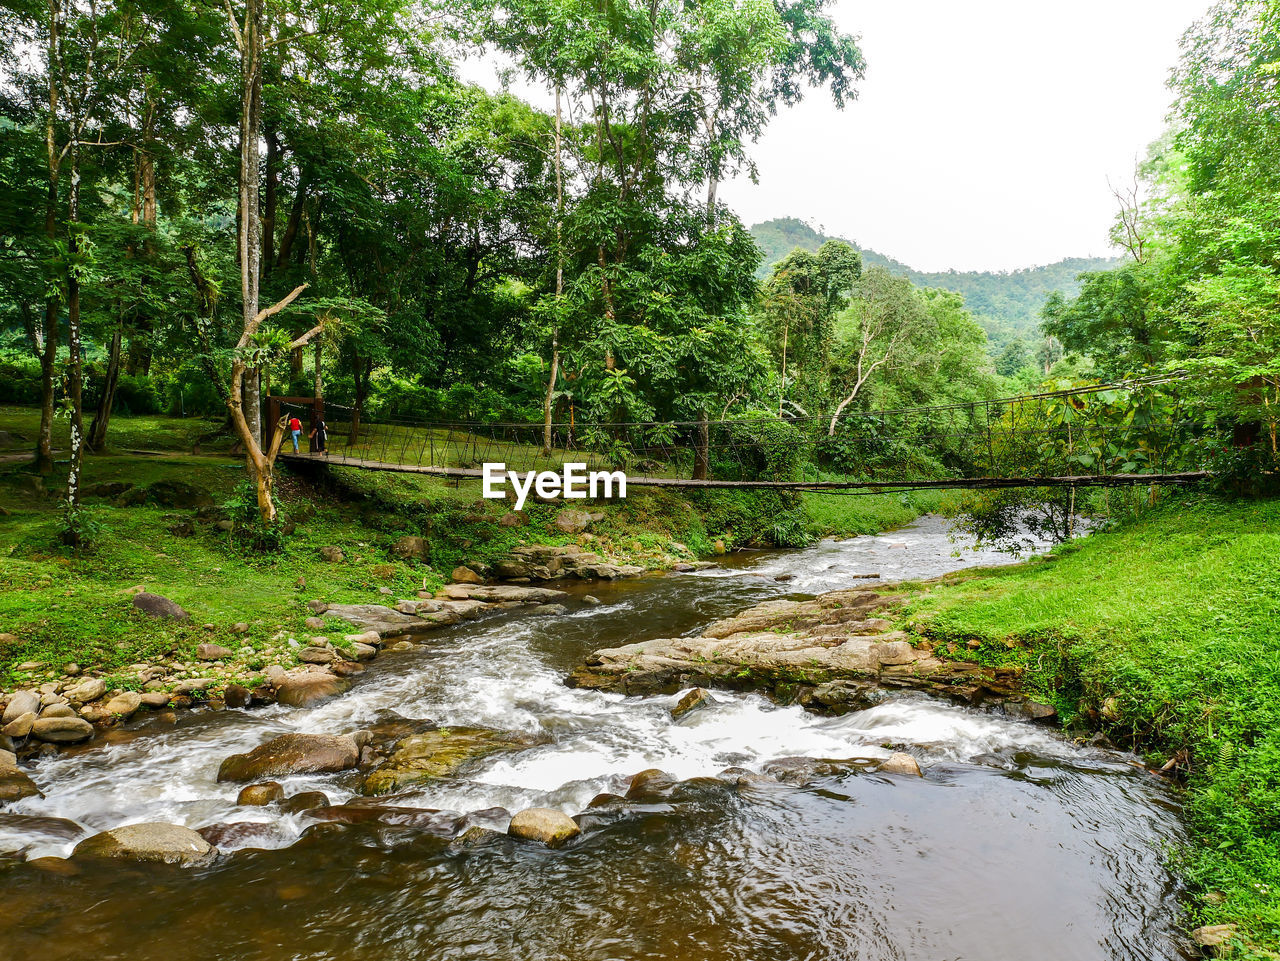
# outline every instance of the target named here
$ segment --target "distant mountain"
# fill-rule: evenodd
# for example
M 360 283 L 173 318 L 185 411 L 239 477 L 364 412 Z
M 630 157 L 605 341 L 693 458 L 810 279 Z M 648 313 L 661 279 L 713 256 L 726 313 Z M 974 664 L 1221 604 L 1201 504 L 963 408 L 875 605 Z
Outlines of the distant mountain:
M 1119 258 L 1069 258 L 1054 264 L 1006 272 L 972 271 L 920 272 L 894 259 L 848 241 L 862 252 L 865 267 L 878 265 L 912 280 L 916 285 L 950 290 L 962 294 L 969 309 L 986 330 L 994 349 L 1019 336 L 1033 339 L 1037 334 L 1040 311 L 1048 295 L 1057 289 L 1070 297 L 1078 291 L 1077 275 L 1084 272 L 1108 270 L 1119 264 Z M 797 247 L 813 251 L 830 238 L 797 218 L 779 218 L 751 226 L 750 231 L 765 255 L 759 274 L 764 277 L 775 263 Z

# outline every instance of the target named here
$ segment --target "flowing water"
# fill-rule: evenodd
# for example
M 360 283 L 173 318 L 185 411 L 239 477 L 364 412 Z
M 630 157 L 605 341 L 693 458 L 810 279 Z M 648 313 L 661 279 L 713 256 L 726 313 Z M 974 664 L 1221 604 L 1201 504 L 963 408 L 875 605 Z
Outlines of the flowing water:
M 1077 747 L 1047 728 L 914 696 L 892 697 L 863 712 L 828 719 L 750 695 L 715 693 L 714 703 L 677 722 L 668 713 L 676 697 L 632 698 L 566 688 L 562 677 L 594 648 L 690 632 L 766 598 L 848 587 L 856 574 L 922 578 L 1006 557 L 967 551 L 958 559 L 941 520 L 928 518 L 893 534 L 736 558 L 717 570 L 584 586 L 604 603 L 573 602 L 566 617 L 487 619 L 439 633 L 413 652 L 384 655 L 346 696 L 314 708 L 191 713 L 138 721 L 107 746 L 67 752 L 33 769 L 46 798 L 22 801 L 8 813 L 74 820 L 86 833 L 132 822 L 167 821 L 195 826 L 252 821 L 216 864 L 200 869 L 76 861 L 0 866 L 0 959 L 217 958 L 231 961 L 457 959 L 983 959 L 1146 959 L 1179 957 L 1174 940 L 1178 893 L 1162 859 L 1182 835 L 1171 792 L 1125 756 Z M 220 760 L 286 731 L 349 733 L 392 715 L 449 725 L 517 729 L 551 737 L 546 745 L 481 761 L 462 778 L 434 783 L 396 799 L 395 805 L 454 812 L 435 825 L 337 824 L 234 804 L 238 786 L 214 782 Z M 924 780 L 852 772 L 801 785 L 767 782 L 739 785 L 714 776 L 729 766 L 754 769 L 779 756 L 876 757 L 887 745 L 904 746 L 923 761 Z M 583 816 L 584 836 L 558 852 L 502 838 L 468 848 L 449 841 L 465 825 L 505 828 L 501 812 L 545 805 Z M 76 840 L 62 825 L 0 818 L 0 850 L 29 858 L 67 855 Z M 594 795 L 624 791 L 630 774 L 656 766 L 684 781 L 668 798 L 587 809 Z M 355 796 L 354 774 L 286 779 L 287 791 L 322 790 L 336 803 Z

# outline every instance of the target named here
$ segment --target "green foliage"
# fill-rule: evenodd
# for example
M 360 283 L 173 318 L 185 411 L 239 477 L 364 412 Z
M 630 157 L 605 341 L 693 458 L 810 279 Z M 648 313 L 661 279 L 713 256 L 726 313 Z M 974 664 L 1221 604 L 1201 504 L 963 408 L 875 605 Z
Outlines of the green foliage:
M 230 497 L 222 503 L 221 509 L 233 526 L 227 533 L 230 543 L 238 550 L 256 554 L 278 554 L 283 550 L 288 536 L 289 525 L 283 518 L 279 501 L 272 495 L 276 510 L 275 520 L 264 522 L 261 516 L 255 486 L 250 482 L 244 481 L 233 490 Z
M 104 525 L 92 509 L 68 502 L 64 505 L 56 531 L 59 543 L 70 547 L 77 553 L 92 551 L 104 533 Z

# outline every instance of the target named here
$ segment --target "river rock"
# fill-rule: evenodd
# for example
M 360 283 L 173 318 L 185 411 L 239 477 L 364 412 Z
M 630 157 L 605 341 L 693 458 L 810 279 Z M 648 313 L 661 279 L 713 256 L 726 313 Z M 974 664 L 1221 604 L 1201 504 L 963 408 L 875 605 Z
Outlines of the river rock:
M 206 865 L 215 859 L 217 852 L 199 833 L 181 826 L 165 823 L 144 823 L 123 826 L 96 834 L 78 843 L 73 852 L 75 857 L 111 858 L 194 866 Z
M 1190 936 L 1197 945 L 1208 948 L 1216 948 L 1226 943 L 1236 934 L 1237 924 L 1220 924 L 1200 927 L 1191 931 Z
M 559 604 L 541 604 L 532 608 L 529 613 L 534 615 L 551 616 L 563 615 L 567 613 L 567 609 L 565 605 Z
M 277 686 L 277 702 L 290 707 L 306 707 L 315 705 L 343 693 L 350 688 L 349 682 L 335 676 L 324 673 L 289 674 Z
M 150 691 L 142 694 L 141 699 L 141 703 L 148 708 L 156 709 L 166 707 L 169 703 L 171 699 L 171 695 L 162 691 Z
M 539 842 L 553 848 L 560 846 L 581 833 L 580 827 L 567 815 L 560 811 L 547 808 L 532 808 L 517 813 L 512 819 L 507 832 L 513 836 Z
M 41 717 L 32 724 L 31 734 L 38 739 L 50 743 L 76 743 L 89 739 L 93 734 L 93 727 L 88 721 L 78 717 Z
M 218 848 L 275 847 L 287 840 L 278 822 L 241 821 L 219 823 L 199 828 L 196 832 L 209 843 Z
M 702 688 L 694 688 L 685 694 L 671 710 L 672 719 L 678 719 L 703 706 L 710 700 L 710 693 Z
M 328 563 L 341 563 L 345 560 L 345 556 L 343 552 L 339 547 L 332 545 L 326 545 L 319 548 L 319 553 L 322 560 Z
M 366 777 L 363 789 L 365 794 L 376 795 L 391 793 L 421 782 L 455 775 L 473 761 L 500 752 L 515 752 L 540 743 L 545 743 L 546 739 L 518 732 L 507 732 L 469 728 L 450 728 L 427 731 L 409 736 L 400 741 L 386 763 Z
M 377 648 L 371 645 L 359 642 L 353 642 L 352 647 L 353 651 L 358 661 L 365 661 L 373 659 L 377 656 L 378 652 Z
M 228 684 L 224 690 L 223 696 L 224 703 L 227 708 L 236 709 L 243 708 L 249 705 L 252 699 L 252 695 L 249 689 L 239 684 Z
M 33 796 L 43 797 L 42 793 L 31 779 L 16 763 L 12 754 L 8 754 L 5 760 L 0 761 L 0 803 L 10 802 Z
M 655 768 L 642 771 L 633 776 L 625 796 L 629 800 L 637 800 L 655 796 L 659 796 L 669 791 L 679 783 L 678 779 L 664 771 Z
M 33 725 L 38 716 L 34 711 L 28 711 L 8 723 L 0 730 L 0 734 L 12 738 L 26 738 L 30 733 Z
M 335 660 L 336 656 L 333 651 L 323 647 L 313 646 L 303 648 L 297 655 L 298 660 L 304 663 L 317 664 L 326 664 Z
M 232 655 L 232 651 L 220 645 L 212 643 L 200 643 L 196 649 L 196 654 L 197 658 L 203 661 L 215 661 L 223 659 Z
M 71 718 L 77 716 L 75 711 L 64 701 L 57 701 L 50 704 L 41 711 L 40 717 L 45 718 Z
M 919 764 L 913 756 L 904 752 L 895 752 L 877 767 L 878 773 L 924 777 Z
M 561 601 L 569 596 L 567 592 L 546 588 L 531 587 L 516 585 L 480 585 L 462 587 L 462 597 L 456 598 L 491 603 L 548 603 Z
M 172 691 L 177 695 L 189 695 L 203 691 L 214 684 L 214 678 L 188 678 L 180 681 L 175 684 Z
M 190 619 L 189 614 L 180 606 L 171 600 L 160 595 L 147 592 L 141 592 L 133 596 L 132 602 L 134 607 L 153 617 L 185 621 Z
M 83 681 L 65 692 L 67 699 L 73 702 L 88 703 L 100 698 L 106 693 L 106 682 L 100 678 L 91 678 Z
M 300 774 L 336 772 L 355 768 L 359 761 L 359 748 L 351 737 L 341 736 L 291 733 L 279 736 L 245 754 L 232 755 L 224 760 L 219 768 L 217 780 L 242 782 L 267 778 Z
M 294 814 L 318 808 L 324 808 L 329 806 L 329 799 L 323 792 L 311 791 L 294 795 L 280 802 L 279 807 L 282 812 Z
M 239 792 L 236 803 L 243 806 L 265 806 L 283 800 L 285 796 L 283 786 L 274 780 L 248 785 Z
M 383 605 L 366 604 L 344 605 L 335 604 L 329 607 L 327 613 L 340 617 L 364 631 L 371 631 L 383 636 L 388 636 L 423 633 L 438 629 L 441 625 L 438 621 L 428 620 L 423 617 L 402 613 Z
M 130 717 L 140 708 L 142 701 L 141 694 L 131 691 L 121 691 L 116 694 L 101 707 L 107 715 L 118 715 L 124 718 Z
M 456 583 L 477 584 L 482 584 L 484 579 L 480 574 L 468 567 L 464 566 L 457 566 L 451 573 L 451 580 Z
M 30 690 L 21 690 L 11 695 L 0 719 L 0 723 L 8 724 L 24 714 L 39 711 L 41 702 L 40 693 Z

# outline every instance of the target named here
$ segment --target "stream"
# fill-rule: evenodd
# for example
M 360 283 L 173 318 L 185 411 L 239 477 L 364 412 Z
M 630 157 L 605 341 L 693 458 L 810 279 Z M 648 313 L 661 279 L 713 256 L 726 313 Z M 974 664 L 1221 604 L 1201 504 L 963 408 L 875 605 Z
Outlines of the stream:
M 852 575 L 879 573 L 881 581 L 934 576 L 974 564 L 1009 563 L 1007 556 L 967 550 L 957 558 L 943 519 L 925 518 L 893 534 L 824 542 L 807 550 L 736 555 L 714 570 L 572 586 L 567 616 L 484 619 L 441 631 L 413 651 L 379 657 L 348 695 L 310 709 L 184 712 L 130 722 L 105 745 L 67 751 L 31 769 L 46 798 L 26 798 L 0 816 L 0 855 L 65 857 L 79 837 L 5 820 L 11 814 L 73 820 L 88 833 L 132 822 L 168 821 L 196 828 L 227 822 L 253 822 L 210 868 L 72 860 L 40 868 L 0 857 L 0 959 L 218 959 L 222 961 L 453 961 L 457 959 L 677 959 L 697 961 L 952 959 L 999 960 L 1177 959 L 1178 888 L 1163 862 L 1168 848 L 1183 839 L 1175 794 L 1123 754 L 1076 746 L 1050 728 L 912 695 L 888 697 L 870 709 L 833 719 L 778 705 L 756 695 L 715 692 L 713 703 L 676 722 L 669 713 L 677 697 L 632 698 L 564 687 L 563 678 L 592 649 L 688 633 L 770 597 L 809 595 L 852 585 Z M 504 830 L 508 812 L 539 805 L 585 815 L 583 836 L 560 851 L 503 839 L 466 848 L 420 825 L 318 823 L 304 815 L 234 805 L 239 785 L 214 782 L 220 760 L 288 731 L 347 734 L 393 715 L 453 726 L 493 727 L 550 735 L 548 744 L 481 760 L 462 778 L 438 781 L 396 798 L 395 805 L 469 814 L 463 822 Z M 890 754 L 885 745 L 905 746 L 925 767 L 925 779 L 848 772 L 804 785 L 764 782 L 739 786 L 715 776 L 728 766 L 755 770 L 779 756 L 872 757 Z M 624 792 L 631 774 L 657 767 L 685 781 L 667 799 L 588 811 L 593 796 Z M 285 778 L 286 791 L 322 790 L 335 804 L 355 797 L 355 774 Z

